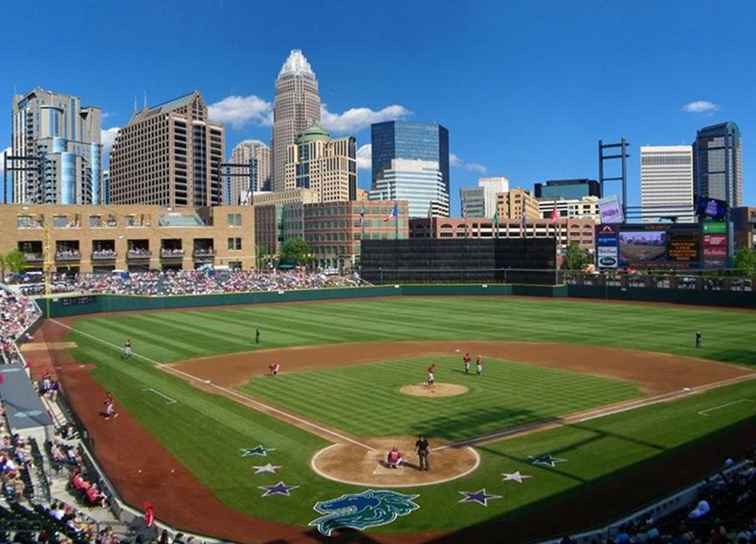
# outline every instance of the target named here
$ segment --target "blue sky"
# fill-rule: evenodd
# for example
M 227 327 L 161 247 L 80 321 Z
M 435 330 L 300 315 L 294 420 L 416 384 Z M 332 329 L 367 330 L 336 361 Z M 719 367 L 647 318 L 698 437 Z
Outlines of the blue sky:
M 630 139 L 630 202 L 638 202 L 638 146 L 690 144 L 698 128 L 725 120 L 736 121 L 742 130 L 746 204 L 756 205 L 756 185 L 749 174 L 756 158 L 756 70 L 752 69 L 756 46 L 752 35 L 756 4 L 745 2 L 660 2 L 656 1 L 510 2 L 419 1 L 354 3 L 345 1 L 251 2 L 226 0 L 141 2 L 75 1 L 62 10 L 59 2 L 12 3 L 4 7 L 3 18 L 27 23 L 5 26 L 3 38 L 6 47 L 0 79 L 0 101 L 9 109 L 14 88 L 21 93 L 38 86 L 81 96 L 83 103 L 101 106 L 106 114 L 103 129 L 127 124 L 136 98 L 141 107 L 145 93 L 151 105 L 197 89 L 227 122 L 227 149 L 245 138 L 270 140 L 269 107 L 275 78 L 290 49 L 301 48 L 318 76 L 322 101 L 327 107 L 326 126 L 357 136 L 359 145 L 370 143 L 368 121 L 401 115 L 412 120 L 440 122 L 450 129 L 450 148 L 458 159 L 451 175 L 455 213 L 459 186 L 473 185 L 481 174 L 508 176 L 513 186 L 531 187 L 533 182 L 553 178 L 597 176 L 597 140 Z M 0 115 L 0 150 L 10 144 L 9 114 Z M 370 185 L 369 170 L 360 170 L 360 187 Z M 683 111 L 686 103 L 705 101 L 696 111 Z

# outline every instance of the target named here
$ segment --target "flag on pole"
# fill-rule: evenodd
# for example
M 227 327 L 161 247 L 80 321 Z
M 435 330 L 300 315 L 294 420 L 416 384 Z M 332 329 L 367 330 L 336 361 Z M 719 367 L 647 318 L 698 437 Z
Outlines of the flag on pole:
M 556 207 L 552 210 L 551 217 L 551 223 L 557 223 L 559 218 L 559 215 L 557 211 Z
M 393 218 L 397 218 L 398 216 L 397 204 L 395 203 L 392 209 L 390 214 L 384 217 L 384 222 L 388 222 L 389 221 Z
M 494 236 L 498 238 L 499 234 L 499 212 L 498 207 L 496 210 L 493 218 L 494 222 L 494 229 L 495 233 Z

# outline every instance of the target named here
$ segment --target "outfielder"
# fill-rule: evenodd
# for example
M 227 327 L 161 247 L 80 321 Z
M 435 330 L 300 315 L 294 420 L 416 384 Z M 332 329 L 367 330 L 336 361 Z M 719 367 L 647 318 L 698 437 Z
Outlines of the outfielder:
M 124 344 L 123 348 L 122 349 L 122 359 L 127 359 L 132 358 L 133 354 L 132 342 L 130 338 L 128 338 Z

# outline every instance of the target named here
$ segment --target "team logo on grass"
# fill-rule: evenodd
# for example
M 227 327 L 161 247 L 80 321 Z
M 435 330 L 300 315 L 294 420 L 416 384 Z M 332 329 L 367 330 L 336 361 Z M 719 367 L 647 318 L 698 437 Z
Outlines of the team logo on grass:
M 315 526 L 320 533 L 326 536 L 330 536 L 334 530 L 341 528 L 350 528 L 358 530 L 364 530 L 371 527 L 386 525 L 393 522 L 400 516 L 405 516 L 421 507 L 413 501 L 420 495 L 408 495 L 389 490 L 378 490 L 370 489 L 360 493 L 352 494 L 345 494 L 335 499 L 317 502 L 312 508 L 322 516 L 310 522 L 309 526 Z
M 524 483 L 524 480 L 532 478 L 531 475 L 522 474 L 519 470 L 512 473 L 502 473 L 502 481 L 511 481 L 516 482 L 520 484 Z
M 549 467 L 554 468 L 557 464 L 567 462 L 567 459 L 553 457 L 552 455 L 548 454 L 536 456 L 529 456 L 530 463 L 534 465 L 545 466 Z

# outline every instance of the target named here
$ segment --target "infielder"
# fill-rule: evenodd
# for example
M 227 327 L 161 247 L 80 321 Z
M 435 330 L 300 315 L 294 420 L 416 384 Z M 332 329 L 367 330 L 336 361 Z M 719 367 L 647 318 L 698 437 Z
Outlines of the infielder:
M 482 358 L 479 354 L 476 359 L 476 371 L 478 376 L 482 375 L 483 368 L 482 359 Z
M 465 353 L 465 354 L 463 358 L 464 370 L 465 374 L 469 374 L 470 367 L 471 363 L 471 358 L 469 354 L 470 353 Z

